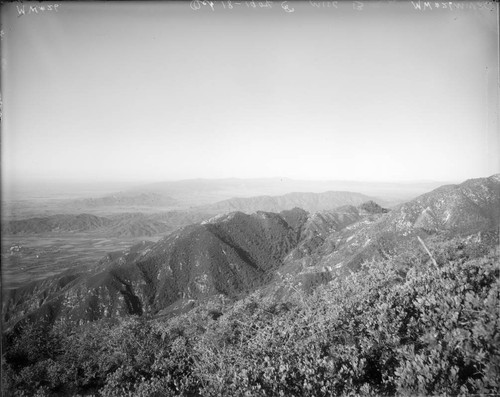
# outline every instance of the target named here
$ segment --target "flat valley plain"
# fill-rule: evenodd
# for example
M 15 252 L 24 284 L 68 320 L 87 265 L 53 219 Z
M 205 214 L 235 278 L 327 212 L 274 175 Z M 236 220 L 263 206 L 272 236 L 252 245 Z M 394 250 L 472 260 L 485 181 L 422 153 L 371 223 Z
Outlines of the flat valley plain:
M 91 233 L 75 233 L 70 235 L 52 234 L 45 235 L 3 236 L 1 257 L 2 267 L 2 284 L 4 290 L 20 287 L 30 282 L 40 280 L 60 273 L 70 269 L 86 269 L 96 264 L 109 253 L 116 252 L 122 252 L 138 242 L 138 238 L 94 238 Z M 162 236 L 148 236 L 147 240 L 157 242 Z

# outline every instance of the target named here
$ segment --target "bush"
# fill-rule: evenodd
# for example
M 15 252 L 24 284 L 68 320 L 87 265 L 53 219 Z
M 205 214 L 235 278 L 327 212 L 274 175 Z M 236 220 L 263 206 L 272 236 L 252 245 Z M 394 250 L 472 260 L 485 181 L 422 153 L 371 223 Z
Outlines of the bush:
M 2 364 L 5 393 L 13 395 L 57 395 L 98 394 L 104 396 L 166 396 L 183 395 L 198 396 L 321 396 L 367 394 L 378 395 L 499 394 L 500 352 L 498 307 L 500 290 L 498 251 L 488 251 L 480 241 L 457 239 L 441 242 L 437 239 L 429 245 L 438 265 L 437 269 L 417 244 L 384 260 L 366 263 L 361 270 L 346 277 L 334 279 L 308 295 L 296 290 L 283 301 L 260 292 L 234 303 L 215 299 L 200 305 L 188 313 L 171 319 L 125 318 L 117 322 L 101 321 L 74 328 L 62 324 L 52 329 L 42 326 L 28 326 L 18 335 L 4 338 L 5 346 Z

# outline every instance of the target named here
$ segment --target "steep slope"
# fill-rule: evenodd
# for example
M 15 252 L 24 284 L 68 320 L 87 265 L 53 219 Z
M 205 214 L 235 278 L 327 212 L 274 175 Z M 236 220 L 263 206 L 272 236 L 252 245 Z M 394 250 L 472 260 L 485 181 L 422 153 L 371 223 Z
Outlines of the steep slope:
M 310 215 L 300 208 L 277 213 L 260 212 L 250 215 L 238 212 L 216 216 L 199 224 L 184 227 L 156 243 L 139 249 L 132 256 L 129 252 L 112 255 L 89 272 L 63 283 L 63 288 L 42 289 L 33 296 L 15 291 L 6 299 L 8 311 L 3 314 L 11 326 L 19 319 L 46 319 L 52 322 L 59 318 L 82 322 L 128 314 L 156 314 L 169 312 L 173 307 L 182 308 L 196 300 L 219 294 L 235 297 L 285 276 L 291 276 L 291 281 L 304 281 L 308 286 L 325 281 L 337 274 L 357 269 L 362 262 L 375 258 L 386 258 L 405 254 L 405 247 L 419 245 L 417 236 L 424 238 L 433 235 L 474 235 L 478 239 L 499 238 L 489 231 L 498 229 L 500 211 L 500 175 L 470 181 L 457 185 L 444 186 L 421 196 L 388 212 L 374 203 L 363 203 L 358 206 L 347 206 Z
M 234 198 L 209 205 L 200 207 L 203 211 L 221 213 L 225 212 L 238 211 L 249 213 L 259 211 L 278 212 L 298 207 L 310 212 L 314 212 L 333 209 L 345 205 L 359 205 L 372 199 L 368 196 L 358 193 L 338 191 L 330 191 L 322 193 L 310 193 L 296 192 L 287 194 L 280 196 L 262 196 L 243 198 Z
M 458 232 L 471 232 L 494 228 L 498 223 L 500 215 L 500 175 L 497 174 L 488 178 L 481 178 L 468 180 L 461 184 L 443 186 L 397 207 L 387 218 L 381 226 L 386 229 L 403 233 L 414 228 L 428 231 L 451 230 Z
M 51 322 L 58 318 L 62 304 L 60 300 L 65 298 L 69 299 L 70 295 L 64 295 L 72 288 L 79 288 L 80 285 L 109 267 L 130 264 L 146 253 L 153 242 L 143 241 L 122 252 L 113 252 L 108 254 L 97 263 L 91 266 L 79 267 L 67 270 L 57 275 L 49 277 L 40 281 L 34 281 L 22 287 L 3 292 L 2 303 L 3 320 L 8 324 L 14 323 L 27 314 L 30 318 L 34 319 L 45 318 Z M 91 297 L 83 297 L 87 302 L 94 299 Z M 66 306 L 72 303 L 69 301 L 65 301 Z
M 355 222 L 359 221 L 362 217 L 361 212 L 357 207 L 351 206 L 344 206 L 333 210 L 316 212 L 309 216 L 301 231 L 300 242 L 296 248 L 289 254 L 289 258 L 298 259 L 310 255 L 325 242 L 326 238 L 332 233 L 338 231 Z
M 64 283 L 62 289 L 53 285 L 60 285 L 60 278 L 54 278 L 45 285 L 32 285 L 24 292 L 15 289 L 7 299 L 5 319 L 45 319 L 50 322 L 62 317 L 75 322 L 91 321 L 104 317 L 111 317 L 131 314 L 156 313 L 179 301 L 183 302 L 221 293 L 232 297 L 250 290 L 270 280 L 273 270 L 281 266 L 283 259 L 299 240 L 302 223 L 306 218 L 304 211 L 297 209 L 281 215 L 261 212 L 251 215 L 236 212 L 209 220 L 200 224 L 188 226 L 171 234 L 157 243 L 139 250 L 133 255 L 128 252 L 112 256 L 87 273 L 74 275 L 70 283 Z M 30 296 L 28 291 L 39 291 Z M 39 299 L 40 293 L 45 294 L 43 299 Z
M 416 235 L 423 237 L 437 233 L 446 233 L 450 235 L 469 235 L 475 233 L 488 232 L 498 229 L 500 221 L 500 175 L 496 174 L 488 178 L 472 179 L 458 185 L 447 185 L 420 196 L 395 208 L 388 213 L 366 217 L 338 232 L 330 234 L 322 246 L 317 249 L 322 252 L 316 263 L 319 267 L 340 268 L 348 268 L 355 269 L 362 262 L 374 257 L 385 257 L 406 244 L 419 244 Z

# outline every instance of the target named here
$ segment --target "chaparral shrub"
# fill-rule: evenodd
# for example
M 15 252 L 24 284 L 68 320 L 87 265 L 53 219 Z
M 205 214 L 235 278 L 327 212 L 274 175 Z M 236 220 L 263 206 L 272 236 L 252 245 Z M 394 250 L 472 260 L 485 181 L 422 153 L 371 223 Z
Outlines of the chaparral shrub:
M 198 396 L 278 396 L 399 395 L 459 395 L 500 393 L 499 254 L 479 239 L 454 238 L 444 242 L 435 237 L 427 239 L 437 267 L 417 243 L 402 252 L 396 252 L 382 260 L 365 263 L 360 271 L 334 279 L 307 295 L 290 282 L 280 288 L 290 288 L 293 293 L 280 300 L 260 291 L 233 303 L 214 300 L 201 304 L 190 312 L 170 319 L 131 317 L 116 321 L 101 321 L 77 327 L 62 324 L 52 327 L 28 325 L 18 335 L 5 335 L 3 339 L 2 373 L 4 395 Z

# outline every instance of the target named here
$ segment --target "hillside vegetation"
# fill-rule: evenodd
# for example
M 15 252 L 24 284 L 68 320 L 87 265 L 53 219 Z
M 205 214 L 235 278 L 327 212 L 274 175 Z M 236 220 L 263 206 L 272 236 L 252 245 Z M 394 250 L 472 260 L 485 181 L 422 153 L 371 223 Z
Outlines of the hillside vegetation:
M 220 215 L 175 231 L 156 243 L 144 241 L 124 251 L 111 253 L 88 269 L 75 268 L 12 290 L 3 296 L 2 383 L 4 394 L 21 396 L 42 395 L 159 396 L 316 396 L 387 395 L 492 395 L 500 393 L 500 322 L 498 309 L 500 301 L 499 223 L 500 219 L 500 174 L 437 189 L 387 211 L 373 202 L 310 213 L 298 208 L 275 213 L 260 211 L 252 215 L 236 212 Z
M 444 240 L 437 235 L 427 241 L 437 265 L 432 262 L 424 249 L 400 252 L 385 259 L 368 262 L 359 271 L 342 278 L 336 278 L 307 295 L 293 280 L 282 279 L 281 288 L 290 291 L 284 299 L 258 291 L 239 301 L 230 301 L 222 296 L 216 296 L 201 303 L 188 313 L 174 318 L 137 316 L 98 321 L 79 326 L 60 321 L 53 327 L 27 323 L 19 333 L 5 336 L 2 360 L 4 394 L 18 396 L 39 395 L 166 396 L 323 396 L 363 394 L 381 395 L 496 394 L 500 392 L 500 341 L 498 309 L 500 289 L 499 250 L 480 234 Z

